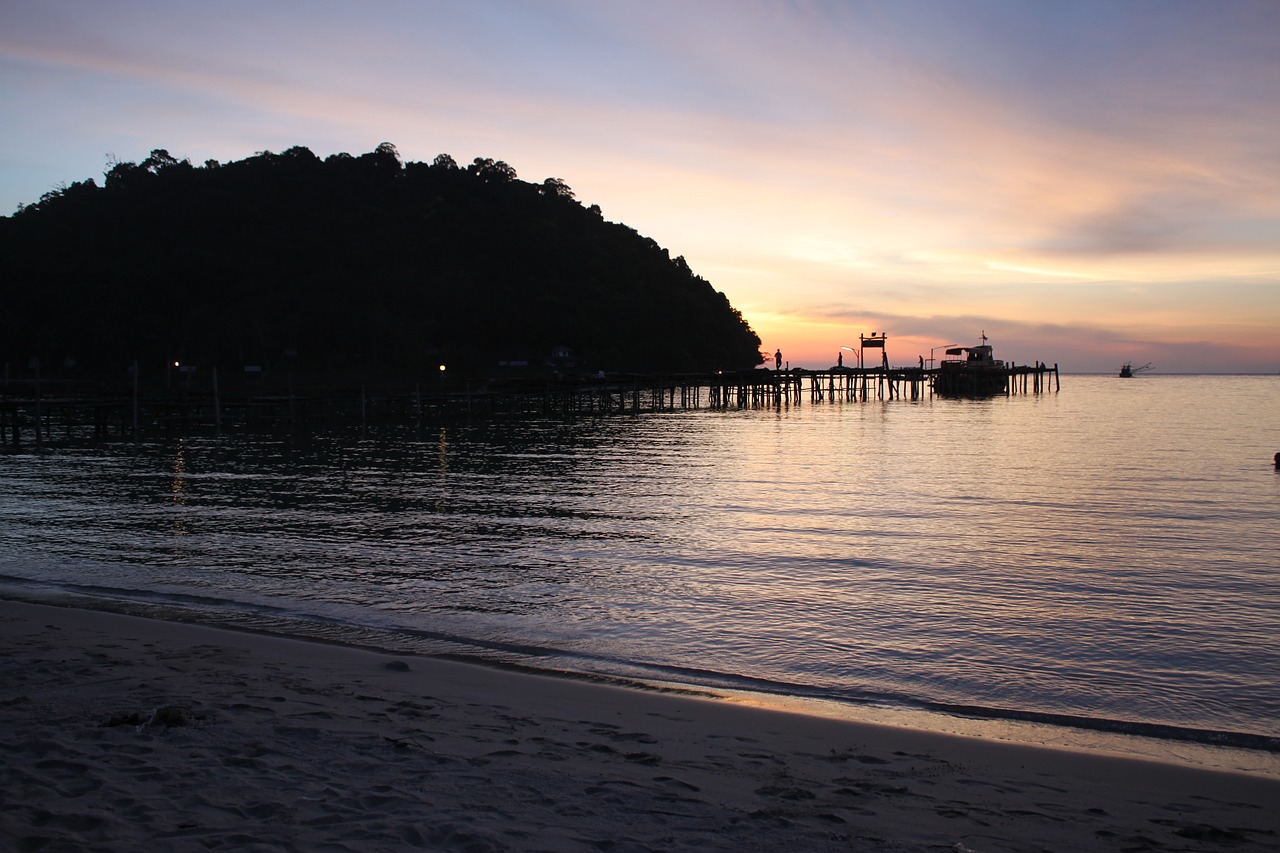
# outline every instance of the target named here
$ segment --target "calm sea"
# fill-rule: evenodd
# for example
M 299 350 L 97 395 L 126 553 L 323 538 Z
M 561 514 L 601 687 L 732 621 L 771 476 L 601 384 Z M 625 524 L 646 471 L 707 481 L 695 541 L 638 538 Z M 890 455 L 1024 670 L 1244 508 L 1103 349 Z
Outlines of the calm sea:
M 571 421 L 495 421 L 421 429 L 283 434 L 244 433 L 72 444 L 0 452 L 0 594 L 532 666 L 710 689 L 754 701 L 999 738 L 1145 754 L 1280 776 L 1280 478 L 1271 461 L 1280 446 L 1280 376 L 1065 376 L 1060 392 L 992 399 L 805 403 L 778 408 L 629 415 Z

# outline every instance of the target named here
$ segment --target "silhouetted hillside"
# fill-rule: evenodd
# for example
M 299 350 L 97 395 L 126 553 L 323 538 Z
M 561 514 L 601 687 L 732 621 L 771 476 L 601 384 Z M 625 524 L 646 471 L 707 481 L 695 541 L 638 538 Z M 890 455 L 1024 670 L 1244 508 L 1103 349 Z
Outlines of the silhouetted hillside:
M 401 162 L 393 146 L 385 143 L 369 154 L 320 159 L 304 147 L 199 168 L 157 149 L 143 163 L 115 163 L 101 188 L 92 180 L 72 184 L 0 221 L 0 274 L 4 297 L 0 313 L 0 357 L 18 373 L 39 357 L 44 375 L 98 375 L 175 360 L 205 365 L 281 367 L 312 375 L 424 375 L 443 362 L 452 368 L 492 373 L 502 361 L 544 365 L 555 348 L 569 348 L 573 370 L 694 371 L 750 367 L 759 362 L 759 339 L 724 296 L 656 243 L 578 203 L 563 181 L 523 182 L 505 162 L 479 159 L 462 168 L 444 154 L 431 163 Z

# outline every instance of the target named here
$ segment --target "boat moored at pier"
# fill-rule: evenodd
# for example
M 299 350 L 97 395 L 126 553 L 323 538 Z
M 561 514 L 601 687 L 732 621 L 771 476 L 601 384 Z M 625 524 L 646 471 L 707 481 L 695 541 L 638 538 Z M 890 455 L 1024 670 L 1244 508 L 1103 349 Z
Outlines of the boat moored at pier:
M 958 347 L 947 349 L 933 380 L 933 392 L 940 396 L 965 397 L 983 397 L 1007 393 L 1010 371 L 1004 361 L 995 359 L 992 346 L 987 343 L 988 339 L 984 332 L 981 338 L 982 344 L 972 347 Z

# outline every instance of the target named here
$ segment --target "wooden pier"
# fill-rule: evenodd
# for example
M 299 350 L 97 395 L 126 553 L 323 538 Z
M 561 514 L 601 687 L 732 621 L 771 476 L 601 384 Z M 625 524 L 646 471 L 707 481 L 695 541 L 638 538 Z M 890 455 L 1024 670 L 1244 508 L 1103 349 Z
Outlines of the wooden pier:
M 903 400 L 918 401 L 932 397 L 935 368 L 876 368 L 778 371 L 763 369 L 725 373 L 666 376 L 636 374 L 569 380 L 466 381 L 455 384 L 416 384 L 411 387 L 365 386 L 327 387 L 274 395 L 245 389 L 219 392 L 216 381 L 209 387 L 108 392 L 91 388 L 41 387 L 33 383 L 9 382 L 0 391 L 0 444 L 12 445 L 92 438 L 114 438 L 227 429 L 282 429 L 336 425 L 407 424 L 493 418 L 572 418 L 704 409 L 715 410 L 798 406 L 804 404 Z M 1059 390 L 1058 365 L 1037 364 L 1007 367 L 1007 395 L 1036 394 Z

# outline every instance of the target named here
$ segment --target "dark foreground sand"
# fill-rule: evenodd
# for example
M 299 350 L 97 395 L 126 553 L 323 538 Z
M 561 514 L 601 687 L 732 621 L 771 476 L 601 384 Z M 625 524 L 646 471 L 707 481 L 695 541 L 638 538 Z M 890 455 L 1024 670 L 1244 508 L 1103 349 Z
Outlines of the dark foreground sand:
M 897 851 L 1280 850 L 1280 782 L 1173 766 L 1022 747 L 768 711 L 731 704 L 102 613 L 0 601 L 0 850 L 488 850 L 609 851 L 660 850 Z

